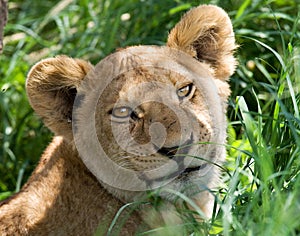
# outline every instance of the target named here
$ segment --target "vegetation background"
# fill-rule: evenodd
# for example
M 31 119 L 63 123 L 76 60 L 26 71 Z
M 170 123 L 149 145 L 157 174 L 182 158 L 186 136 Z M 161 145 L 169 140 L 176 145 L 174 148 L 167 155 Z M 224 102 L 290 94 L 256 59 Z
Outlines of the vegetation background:
M 62 54 L 89 60 L 94 64 L 117 48 L 139 44 L 149 44 L 164 45 L 168 32 L 187 9 L 200 4 L 209 3 L 223 7 L 229 14 L 233 23 L 237 40 L 240 45 L 237 54 L 240 63 L 236 72 L 230 82 L 233 91 L 229 102 L 228 159 L 223 172 L 224 183 L 220 188 L 217 199 L 221 206 L 211 221 L 200 225 L 193 220 L 182 225 L 187 235 L 300 235 L 300 118 L 299 114 L 300 94 L 300 4 L 299 0 L 203 0 L 199 1 L 183 0 L 74 0 L 49 1 L 11 0 L 9 4 L 9 15 L 8 24 L 5 29 L 4 50 L 0 60 L 0 199 L 4 199 L 20 189 L 36 165 L 40 155 L 51 139 L 52 135 L 33 112 L 28 103 L 24 88 L 26 75 L 30 67 L 40 59 Z

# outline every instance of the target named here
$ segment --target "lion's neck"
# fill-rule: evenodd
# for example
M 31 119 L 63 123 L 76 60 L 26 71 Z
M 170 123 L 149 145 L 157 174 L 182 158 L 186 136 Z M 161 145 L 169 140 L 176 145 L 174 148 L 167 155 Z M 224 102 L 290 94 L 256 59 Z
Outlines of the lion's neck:
M 54 233 L 54 235 L 63 233 L 66 235 L 72 234 L 81 235 L 88 235 L 93 233 L 98 228 L 107 229 L 115 214 L 122 205 L 120 201 L 107 192 L 98 182 L 94 176 L 89 172 L 80 159 L 76 151 L 60 137 L 55 137 L 41 158 L 40 162 L 27 183 L 20 192 L 0 206 L 0 233 L 5 232 L 9 235 L 22 234 L 45 235 Z M 133 221 L 129 220 L 125 229 L 128 233 L 134 232 L 140 223 L 137 217 L 133 215 Z

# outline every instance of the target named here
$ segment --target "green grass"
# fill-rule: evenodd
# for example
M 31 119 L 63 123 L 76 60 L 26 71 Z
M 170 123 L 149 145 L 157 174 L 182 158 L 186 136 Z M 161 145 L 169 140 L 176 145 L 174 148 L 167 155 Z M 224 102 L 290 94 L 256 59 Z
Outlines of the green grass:
M 223 176 L 224 181 L 217 195 L 220 209 L 211 221 L 200 225 L 194 221 L 189 211 L 183 212 L 185 223 L 181 227 L 187 235 L 300 235 L 300 113 L 300 24 L 299 20 L 300 2 L 292 0 L 264 0 L 192 1 L 176 0 L 154 1 L 123 0 L 33 1 L 10 1 L 9 21 L 5 31 L 6 37 L 4 51 L 0 58 L 0 199 L 3 199 L 20 189 L 34 168 L 42 151 L 51 139 L 51 134 L 34 114 L 28 103 L 24 89 L 26 74 L 31 66 L 41 58 L 62 54 L 90 60 L 94 64 L 117 48 L 139 44 L 164 44 L 168 32 L 186 10 L 201 3 L 213 3 L 222 7 L 229 13 L 233 23 L 237 40 L 240 45 L 237 54 L 240 63 L 231 81 L 232 94 L 229 102 L 228 155 L 226 166 Z M 130 19 L 122 22 L 121 17 L 125 13 L 130 13 Z

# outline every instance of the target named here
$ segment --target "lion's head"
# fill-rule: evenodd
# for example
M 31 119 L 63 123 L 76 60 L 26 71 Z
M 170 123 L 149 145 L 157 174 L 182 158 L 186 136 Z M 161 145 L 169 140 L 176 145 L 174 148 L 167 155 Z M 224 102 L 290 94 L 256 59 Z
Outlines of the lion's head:
M 145 190 L 161 186 L 184 192 L 191 196 L 200 192 L 204 189 L 213 187 L 218 175 L 218 168 L 213 163 L 220 163 L 225 159 L 226 122 L 225 114 L 226 108 L 226 101 L 230 93 L 229 85 L 226 81 L 233 72 L 236 64 L 233 53 L 236 47 L 231 23 L 226 13 L 218 7 L 206 5 L 191 9 L 170 32 L 166 46 L 136 46 L 120 50 L 100 61 L 95 67 L 85 61 L 61 56 L 41 61 L 28 73 L 27 90 L 32 106 L 43 119 L 48 127 L 74 145 L 83 161 L 89 169 L 105 187 L 116 196 L 126 201 L 133 200 Z M 172 199 L 171 195 L 162 191 L 161 196 Z

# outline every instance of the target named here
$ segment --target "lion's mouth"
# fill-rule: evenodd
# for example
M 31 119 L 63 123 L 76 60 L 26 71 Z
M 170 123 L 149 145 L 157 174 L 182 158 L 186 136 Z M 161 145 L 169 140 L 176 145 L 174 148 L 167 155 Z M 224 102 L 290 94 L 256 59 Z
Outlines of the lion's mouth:
M 178 166 L 178 170 L 167 176 L 167 178 L 171 178 L 179 175 L 180 176 L 184 176 L 196 171 L 198 171 L 206 166 L 206 164 L 193 167 L 189 167 L 185 168 L 184 165 L 184 157 L 187 156 L 190 151 L 192 145 L 194 141 L 193 140 L 193 134 L 191 134 L 190 138 L 184 143 L 180 146 L 168 147 L 163 147 L 157 150 L 158 153 L 167 157 L 177 162 Z
M 177 162 L 179 166 L 180 164 L 180 159 L 182 159 L 182 155 L 184 155 L 188 153 L 189 152 L 183 152 L 185 153 L 180 152 L 179 154 L 180 147 L 178 146 L 175 147 L 169 148 L 162 148 L 158 150 L 158 154 L 159 153 L 165 156 L 166 156 L 171 159 L 175 159 L 176 163 Z M 202 165 L 198 166 L 185 168 L 183 172 L 179 173 L 182 175 L 184 175 L 195 171 L 199 171 L 200 169 L 204 168 L 204 165 Z M 179 156 L 179 157 L 176 161 L 176 157 Z M 189 150 L 185 150 L 183 151 L 187 151 Z
M 190 138 L 180 146 L 166 147 L 157 148 L 157 153 L 164 156 L 177 163 L 177 168 L 173 170 L 168 170 L 169 174 L 164 173 L 163 177 L 160 173 L 159 176 L 160 177 L 152 175 L 151 177 L 146 174 L 142 172 L 140 174 L 140 178 L 142 178 L 146 181 L 149 186 L 152 186 L 153 183 L 157 181 L 164 181 L 172 179 L 180 179 L 185 178 L 189 176 L 193 173 L 205 168 L 206 164 L 199 165 L 187 167 L 185 163 L 185 159 L 191 152 L 190 148 L 191 149 L 194 142 L 193 135 L 191 134 Z
M 179 148 L 179 146 L 174 147 L 168 148 L 164 147 L 160 148 L 157 152 L 160 154 L 168 157 L 171 158 L 176 155 L 177 152 Z
M 202 165 L 194 167 L 190 167 L 185 169 L 181 174 L 187 174 L 192 172 L 201 170 L 202 169 L 207 165 L 205 164 Z
M 193 134 L 191 134 L 191 136 L 186 142 L 179 146 L 169 147 L 162 147 L 156 151 L 160 154 L 166 156 L 171 159 L 175 158 L 176 160 L 176 156 L 181 156 L 187 154 L 188 154 L 192 144 L 193 144 Z

